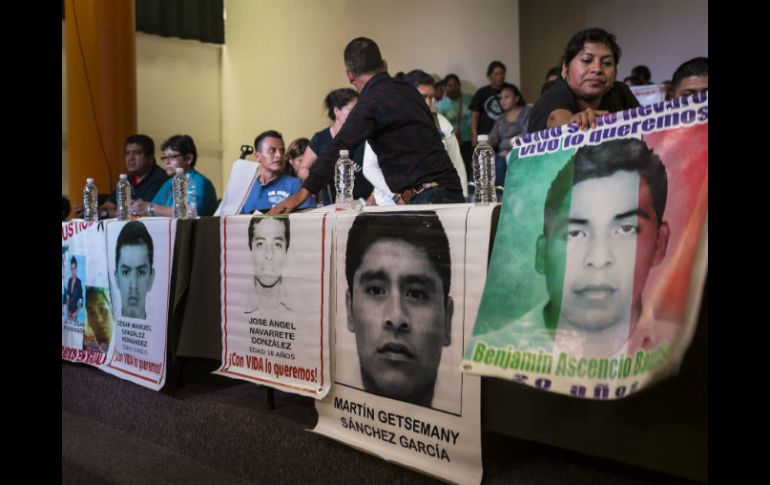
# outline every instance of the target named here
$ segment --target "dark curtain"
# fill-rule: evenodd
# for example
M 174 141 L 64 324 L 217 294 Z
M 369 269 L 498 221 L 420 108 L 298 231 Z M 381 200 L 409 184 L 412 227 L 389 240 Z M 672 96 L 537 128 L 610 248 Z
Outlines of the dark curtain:
M 223 0 L 136 0 L 136 27 L 137 31 L 168 37 L 177 37 L 185 39 L 193 39 L 209 43 L 224 44 L 224 13 Z
M 224 11 L 223 0 L 135 0 L 136 12 L 136 30 L 150 34 L 196 40 L 209 43 L 224 44 Z M 64 0 L 62 0 L 62 18 L 64 18 Z

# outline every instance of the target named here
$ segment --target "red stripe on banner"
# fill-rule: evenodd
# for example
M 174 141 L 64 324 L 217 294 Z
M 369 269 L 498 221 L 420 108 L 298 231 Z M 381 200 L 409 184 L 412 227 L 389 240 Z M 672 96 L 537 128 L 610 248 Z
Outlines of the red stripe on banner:
M 321 375 L 321 388 L 324 384 L 324 377 L 323 342 L 323 325 L 324 315 L 323 311 L 324 307 L 324 292 L 325 288 L 324 283 L 325 255 L 325 233 L 326 219 L 329 213 L 328 212 L 324 214 L 322 224 L 322 240 L 321 263 L 322 267 L 321 276 L 321 296 L 320 339 L 320 348 L 321 366 L 319 370 Z
M 155 380 L 151 380 L 153 379 L 132 372 L 118 367 L 113 366 L 111 363 L 108 366 L 120 372 L 145 380 L 154 384 L 159 384 L 160 380 L 161 379 Z
M 668 183 L 668 199 L 663 219 L 669 224 L 670 233 L 666 255 L 661 263 L 651 269 L 643 299 L 645 311 L 652 309 L 656 318 L 680 322 L 685 318 L 687 297 L 690 287 L 696 252 L 700 242 L 700 235 L 708 210 L 708 123 L 649 135 L 645 138 L 648 145 L 662 160 L 666 168 Z
M 686 305 L 695 263 L 695 258 L 700 241 L 701 231 L 707 215 L 708 203 L 708 178 L 707 173 L 698 192 L 697 199 L 689 217 L 682 228 L 680 238 L 674 242 L 673 237 L 669 239 L 667 257 L 669 261 L 660 274 L 659 278 L 661 282 L 646 295 L 648 300 L 655 304 L 655 317 L 675 321 L 681 321 L 685 318 Z
M 222 248 L 224 255 L 224 274 L 222 279 L 224 286 L 224 303 L 223 344 L 224 348 L 223 353 L 223 365 L 226 364 L 227 348 L 227 220 L 228 216 L 224 216 L 223 227 L 223 248 Z
M 651 188 L 643 176 L 638 171 L 639 181 L 637 189 L 637 207 L 655 219 L 651 222 L 640 216 L 636 216 L 638 229 L 635 239 L 635 258 L 632 285 L 630 322 L 629 329 L 629 336 L 633 333 L 641 314 L 641 307 L 642 293 L 651 267 L 658 264 L 663 255 L 658 251 L 659 233 L 657 216 L 653 207 L 653 197 Z M 621 260 L 620 264 L 624 264 Z
M 228 370 L 220 370 L 221 373 L 240 377 L 240 378 L 257 383 L 268 383 L 272 385 L 281 386 L 287 388 L 301 391 L 307 393 L 315 394 L 315 389 L 289 385 L 281 382 L 272 380 L 259 378 L 254 376 L 242 374 Z
M 167 352 L 168 338 L 167 334 L 168 328 L 168 323 L 172 308 L 171 301 L 170 303 L 171 296 L 170 291 L 172 270 L 173 254 L 173 246 L 171 242 L 171 231 L 173 219 L 168 221 L 168 258 L 169 262 L 168 273 L 167 302 L 167 314 L 166 331 L 164 334 L 164 347 L 163 360 L 161 366 L 161 376 L 165 375 L 165 366 L 167 362 Z

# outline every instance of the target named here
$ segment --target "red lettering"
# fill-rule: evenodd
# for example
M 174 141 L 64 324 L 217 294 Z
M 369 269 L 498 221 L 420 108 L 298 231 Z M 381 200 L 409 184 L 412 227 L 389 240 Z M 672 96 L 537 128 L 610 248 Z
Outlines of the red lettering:
M 149 372 L 157 375 L 161 374 L 162 364 L 143 360 L 128 354 L 120 354 L 121 358 L 126 364 L 136 368 L 140 370 Z
M 78 222 L 80 223 L 70 222 L 62 227 L 62 239 L 65 240 L 82 231 L 94 224 L 93 222 L 83 221 Z

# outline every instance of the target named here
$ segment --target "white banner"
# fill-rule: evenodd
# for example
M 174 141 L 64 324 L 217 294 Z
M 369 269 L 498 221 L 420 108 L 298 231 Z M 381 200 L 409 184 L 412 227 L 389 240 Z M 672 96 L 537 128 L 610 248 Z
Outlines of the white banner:
M 648 85 L 630 86 L 632 92 L 642 106 L 648 105 L 665 101 L 666 89 L 664 85 L 652 84 Z
M 328 320 L 331 217 L 326 214 L 293 214 L 287 217 L 251 216 L 230 216 L 221 218 L 222 332 L 223 345 L 222 366 L 215 373 L 229 377 L 267 385 L 278 389 L 319 399 L 330 390 Z
M 239 159 L 234 161 L 227 186 L 214 216 L 234 215 L 239 214 L 257 178 L 259 164 L 255 162 Z
M 99 367 L 103 366 L 114 329 L 107 272 L 105 231 L 103 223 L 90 223 L 83 220 L 71 220 L 62 224 L 62 359 L 75 362 L 83 362 Z
M 482 475 L 480 432 L 480 378 L 461 373 L 462 353 L 473 327 L 486 273 L 492 207 L 452 206 L 421 206 L 405 212 L 402 207 L 369 209 L 362 213 L 337 213 L 335 227 L 335 320 L 334 387 L 325 399 L 315 402 L 320 419 L 314 431 L 390 461 L 452 482 L 479 483 Z
M 154 390 L 160 390 L 165 382 L 167 346 L 167 331 L 171 270 L 176 224 L 175 220 L 167 218 L 144 218 L 140 220 L 128 221 L 111 220 L 107 224 L 107 250 L 113 313 L 116 323 L 114 334 L 107 358 L 106 372 Z

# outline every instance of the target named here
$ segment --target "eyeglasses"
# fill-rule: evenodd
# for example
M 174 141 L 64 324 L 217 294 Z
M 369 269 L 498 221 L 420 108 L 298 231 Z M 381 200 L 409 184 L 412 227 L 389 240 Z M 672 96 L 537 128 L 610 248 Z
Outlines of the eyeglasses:
M 177 158 L 183 157 L 184 156 L 180 154 L 176 154 L 176 155 L 165 156 L 165 155 L 160 157 L 161 161 L 165 162 L 165 161 L 169 160 L 173 160 Z

